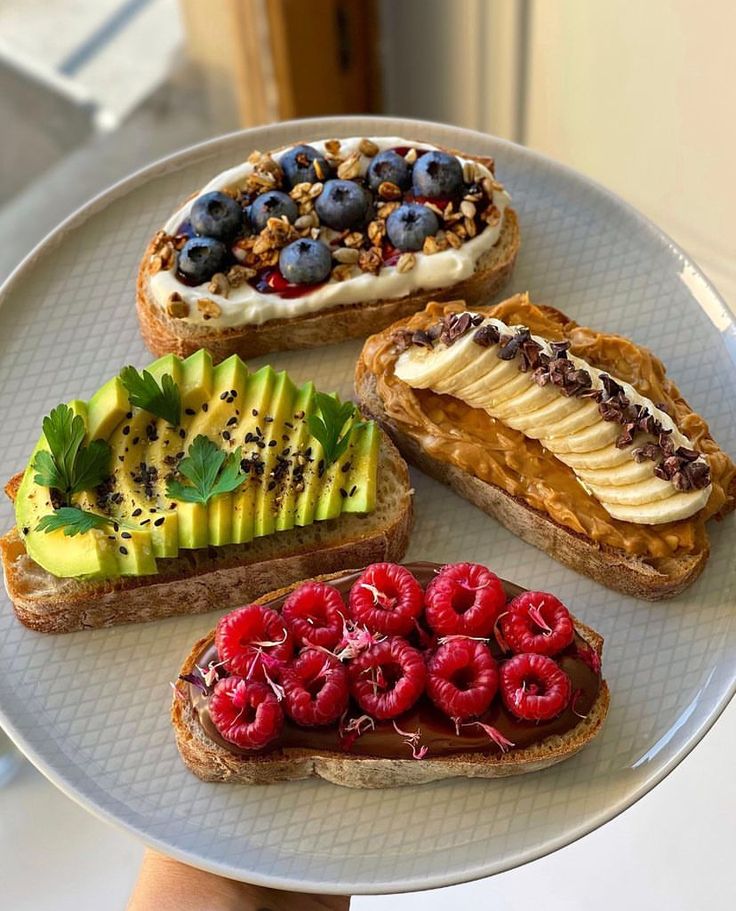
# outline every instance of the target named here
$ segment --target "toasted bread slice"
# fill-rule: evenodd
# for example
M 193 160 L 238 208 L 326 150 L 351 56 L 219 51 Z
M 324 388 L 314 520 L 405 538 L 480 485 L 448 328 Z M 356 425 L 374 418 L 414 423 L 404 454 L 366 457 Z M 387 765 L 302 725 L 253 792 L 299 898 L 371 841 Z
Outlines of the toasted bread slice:
M 372 789 L 422 784 L 454 777 L 483 778 L 502 778 L 538 771 L 569 758 L 583 748 L 598 734 L 607 715 L 610 698 L 606 681 L 602 680 L 597 698 L 590 711 L 573 729 L 562 735 L 551 736 L 530 747 L 493 755 L 473 752 L 434 757 L 430 755 L 419 761 L 412 759 L 375 758 L 341 752 L 290 748 L 251 757 L 240 757 L 209 738 L 195 717 L 190 700 L 186 696 L 187 683 L 178 680 L 170 712 L 177 745 L 185 765 L 202 780 L 252 784 L 266 784 L 317 777 L 347 787 Z M 197 658 L 214 642 L 214 630 L 196 643 L 185 660 L 180 671 L 182 675 L 195 671 Z M 603 637 L 573 617 L 576 633 L 602 657 Z M 258 603 L 279 599 L 286 596 L 301 583 L 297 582 L 279 589 L 259 599 Z M 343 573 L 320 575 L 315 581 L 331 581 Z
M 154 244 L 153 240 L 144 255 L 138 278 L 136 301 L 141 332 L 148 349 L 157 356 L 172 353 L 185 358 L 200 348 L 208 349 L 216 363 L 235 353 L 246 360 L 274 351 L 312 348 L 343 341 L 350 338 L 363 337 L 423 308 L 431 301 L 455 299 L 461 297 L 473 305 L 486 302 L 506 284 L 512 273 L 520 244 L 520 234 L 517 216 L 513 209 L 506 208 L 504 226 L 496 244 L 480 258 L 475 272 L 467 279 L 446 288 L 412 294 L 399 298 L 336 306 L 316 313 L 301 315 L 288 319 L 277 319 L 258 325 L 218 329 L 185 322 L 168 316 L 152 300 L 149 284 L 150 275 L 149 268 Z
M 206 548 L 182 552 L 177 558 L 159 560 L 159 574 L 102 581 L 87 581 L 53 576 L 35 563 L 28 555 L 16 528 L 0 538 L 0 555 L 3 564 L 6 588 L 19 620 L 29 628 L 43 632 L 58 633 L 160 619 L 181 614 L 195 614 L 240 605 L 287 581 L 297 580 L 326 569 L 332 571 L 373 561 L 401 559 L 406 551 L 413 518 L 412 499 L 407 466 L 390 440 L 383 434 L 379 458 L 376 509 L 367 515 L 344 514 L 337 518 L 259 538 L 247 544 Z M 20 476 L 14 477 L 5 490 L 13 498 Z
M 361 355 L 356 368 L 355 389 L 363 410 L 387 431 L 408 461 L 430 476 L 441 482 L 497 520 L 516 535 L 573 569 L 608 587 L 644 600 L 656 601 L 674 597 L 694 582 L 703 570 L 710 554 L 706 536 L 701 545 L 694 553 L 676 553 L 665 559 L 649 561 L 597 542 L 558 523 L 548 514 L 529 505 L 525 500 L 454 465 L 428 454 L 403 425 L 387 416 L 376 379 Z M 736 476 L 732 462 L 720 453 L 730 467 L 725 486 L 725 503 L 715 517 L 721 518 L 736 506 Z M 554 308 L 542 307 L 544 313 L 555 318 L 561 327 L 573 328 L 577 325 Z M 692 413 L 674 385 L 667 386 L 680 409 Z M 712 450 L 719 451 L 711 439 Z

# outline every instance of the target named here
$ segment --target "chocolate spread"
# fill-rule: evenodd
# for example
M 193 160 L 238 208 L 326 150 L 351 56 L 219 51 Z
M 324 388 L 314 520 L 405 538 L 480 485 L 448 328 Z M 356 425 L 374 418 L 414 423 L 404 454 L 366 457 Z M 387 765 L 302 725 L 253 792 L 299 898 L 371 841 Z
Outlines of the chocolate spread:
M 195 716 L 209 738 L 236 755 L 249 756 L 275 752 L 285 748 L 314 749 L 385 758 L 411 758 L 411 751 L 390 721 L 376 722 L 375 730 L 369 730 L 351 741 L 341 738 L 337 724 L 322 728 L 300 727 L 287 719 L 281 736 L 261 751 L 244 750 L 225 740 L 216 729 L 208 710 L 208 697 L 196 686 L 187 683 L 186 688 Z M 571 679 L 573 699 L 560 715 L 548 721 L 534 722 L 518 720 L 503 706 L 499 693 L 495 696 L 490 708 L 477 720 L 496 729 L 519 749 L 533 745 L 550 736 L 564 734 L 574 728 L 596 703 L 602 676 L 591 667 L 591 647 L 576 633 L 572 644 L 554 658 Z M 410 733 L 421 728 L 421 744 L 428 747 L 428 758 L 467 752 L 499 753 L 500 749 L 478 725 L 463 726 L 458 736 L 453 722 L 433 705 L 425 695 L 421 697 L 412 709 L 395 719 L 399 728 Z M 441 564 L 423 562 L 406 564 L 424 589 L 439 568 Z M 195 662 L 205 669 L 210 661 L 219 661 L 212 635 Z M 360 570 L 331 581 L 346 600 L 350 588 L 360 574 Z M 524 590 L 520 587 L 503 581 L 507 601 Z M 502 660 L 503 653 L 493 638 L 489 645 L 496 660 Z M 286 596 L 265 602 L 266 606 L 279 610 Z M 351 701 L 347 717 L 359 717 L 363 712 Z
M 667 411 L 696 449 L 704 454 L 710 466 L 713 489 L 705 508 L 687 520 L 654 526 L 638 525 L 614 519 L 594 497 L 585 492 L 571 469 L 545 451 L 540 443 L 453 397 L 407 386 L 394 375 L 394 365 L 399 353 L 392 336 L 398 326 L 414 331 L 425 331 L 444 314 L 464 309 L 462 304 L 431 304 L 427 309 L 369 338 L 364 348 L 358 370 L 367 369 L 377 377 L 378 390 L 388 417 L 433 457 L 452 464 L 504 490 L 550 516 L 557 523 L 596 542 L 642 558 L 664 570 L 669 557 L 700 553 L 706 547 L 705 520 L 732 508 L 736 481 L 736 466 L 711 438 L 705 421 L 692 412 L 673 383 L 666 379 L 664 365 L 647 350 L 622 337 L 599 333 L 566 320 L 556 311 L 533 306 L 525 295 L 518 295 L 495 306 L 476 308 L 478 312 L 510 324 L 524 325 L 537 335 L 552 340 L 570 340 L 570 351 L 598 368 L 622 378 Z

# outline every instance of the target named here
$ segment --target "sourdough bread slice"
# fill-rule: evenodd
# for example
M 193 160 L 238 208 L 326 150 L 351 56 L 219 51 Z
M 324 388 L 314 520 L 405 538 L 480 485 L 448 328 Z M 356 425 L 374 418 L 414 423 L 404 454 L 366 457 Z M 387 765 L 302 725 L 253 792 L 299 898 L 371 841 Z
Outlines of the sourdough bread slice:
M 196 614 L 243 604 L 286 582 L 298 580 L 321 571 L 336 571 L 359 564 L 402 558 L 407 548 L 413 517 L 412 499 L 407 466 L 389 439 L 383 434 L 379 456 L 376 510 L 366 515 L 344 514 L 337 518 L 259 538 L 249 543 L 184 551 L 176 558 L 158 560 L 158 575 L 91 581 L 54 577 L 28 557 L 17 528 L 0 538 L 0 549 L 7 591 L 18 619 L 27 627 L 41 632 L 58 633 L 160 619 L 181 614 Z M 16 476 L 5 488 L 12 499 L 21 475 Z
M 497 520 L 517 536 L 573 569 L 608 587 L 644 600 L 656 601 L 674 597 L 695 581 L 706 565 L 709 555 L 708 539 L 696 553 L 676 553 L 671 557 L 654 562 L 599 543 L 558 523 L 547 513 L 531 507 L 523 498 L 509 494 L 502 488 L 479 478 L 457 466 L 429 455 L 407 429 L 387 414 L 379 392 L 377 379 L 361 355 L 356 366 L 355 383 L 356 394 L 364 412 L 377 421 L 392 438 L 408 461 L 430 476 L 441 482 Z M 716 518 L 733 510 L 735 500 L 734 477 L 730 486 L 726 503 Z M 542 311 L 558 320 L 561 326 L 573 325 L 564 314 L 549 307 L 541 307 Z M 675 388 L 671 387 L 684 408 L 688 407 Z
M 178 749 L 186 766 L 202 780 L 252 784 L 264 784 L 318 777 L 339 785 L 356 788 L 382 788 L 422 784 L 453 777 L 486 778 L 502 778 L 541 770 L 571 757 L 589 743 L 601 729 L 609 707 L 609 692 L 605 681 L 601 681 L 599 694 L 589 713 L 570 731 L 563 735 L 549 737 L 530 747 L 496 755 L 469 752 L 437 757 L 428 756 L 421 760 L 366 757 L 342 752 L 287 748 L 271 753 L 242 757 L 228 750 L 209 738 L 197 720 L 187 693 L 187 683 L 178 680 L 170 712 Z M 196 643 L 182 665 L 181 674 L 193 673 L 198 656 L 215 640 L 213 631 Z M 603 645 L 603 637 L 573 617 L 577 633 L 601 656 Z M 282 588 L 258 600 L 264 602 L 284 597 L 300 583 Z M 329 581 L 342 574 L 329 574 L 318 577 L 317 581 Z

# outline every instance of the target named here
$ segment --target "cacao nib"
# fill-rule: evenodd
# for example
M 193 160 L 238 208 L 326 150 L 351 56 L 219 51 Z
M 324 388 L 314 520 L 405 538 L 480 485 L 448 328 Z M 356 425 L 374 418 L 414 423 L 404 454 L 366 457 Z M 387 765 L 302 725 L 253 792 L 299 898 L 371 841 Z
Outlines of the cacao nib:
M 409 330 L 405 330 L 396 330 L 392 335 L 393 345 L 396 351 L 400 353 L 404 352 L 411 346 L 412 334 Z
M 477 329 L 473 336 L 473 341 L 483 348 L 487 348 L 499 342 L 500 334 L 497 328 L 491 324 L 487 324 Z
M 571 344 L 569 340 L 562 340 L 560 341 L 556 341 L 550 342 L 550 346 L 555 358 L 566 358 L 569 349 Z
M 444 318 L 440 336 L 440 340 L 449 347 L 467 332 L 471 327 L 471 315 L 467 311 L 459 314 L 451 314 Z
M 636 448 L 632 452 L 632 456 L 637 463 L 640 463 L 646 460 L 655 460 L 659 455 L 659 446 L 655 443 L 650 442 L 641 447 Z
M 411 341 L 413 345 L 431 349 L 433 346 L 432 340 L 428 333 L 422 330 L 416 330 L 411 337 Z
M 499 341 L 499 347 L 498 356 L 500 359 L 508 361 L 513 360 L 517 353 L 519 344 L 516 338 L 505 334 L 500 336 Z

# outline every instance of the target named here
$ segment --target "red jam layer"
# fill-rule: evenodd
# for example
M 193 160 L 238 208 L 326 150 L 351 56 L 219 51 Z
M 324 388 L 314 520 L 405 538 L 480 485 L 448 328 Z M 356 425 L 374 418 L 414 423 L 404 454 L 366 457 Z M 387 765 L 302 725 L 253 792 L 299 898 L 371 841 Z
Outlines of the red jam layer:
M 195 716 L 209 738 L 236 755 L 249 756 L 271 753 L 287 748 L 320 750 L 381 758 L 411 759 L 411 750 L 389 721 L 377 721 L 375 727 L 356 738 L 341 738 L 337 726 L 308 728 L 298 726 L 287 718 L 281 735 L 261 751 L 240 749 L 219 734 L 209 714 L 207 697 L 195 686 L 188 684 L 187 688 Z M 576 633 L 573 643 L 553 658 L 571 679 L 573 698 L 561 714 L 547 721 L 534 722 L 520 720 L 507 711 L 497 693 L 490 707 L 477 721 L 493 727 L 520 749 L 539 743 L 547 737 L 565 734 L 581 722 L 595 703 L 600 689 L 601 675 L 591 665 L 591 647 Z M 398 727 L 409 733 L 421 728 L 421 745 L 428 747 L 428 758 L 470 752 L 499 754 L 501 750 L 477 724 L 463 725 L 459 735 L 452 721 L 439 711 L 424 694 L 411 710 L 394 719 Z M 442 564 L 417 562 L 405 564 L 425 589 Z M 347 600 L 348 591 L 363 570 L 330 581 Z M 196 662 L 201 668 L 219 660 L 212 641 L 198 657 Z M 503 580 L 507 602 L 525 589 Z M 503 660 L 504 655 L 493 638 L 488 645 L 497 661 Z M 351 699 L 347 717 L 354 718 L 364 713 Z M 265 603 L 267 607 L 280 610 L 285 596 Z

